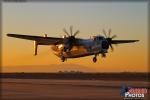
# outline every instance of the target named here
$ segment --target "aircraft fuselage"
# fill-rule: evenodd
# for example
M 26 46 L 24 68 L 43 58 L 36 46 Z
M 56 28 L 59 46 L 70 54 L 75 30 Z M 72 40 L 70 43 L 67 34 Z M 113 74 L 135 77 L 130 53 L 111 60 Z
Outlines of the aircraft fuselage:
M 52 45 L 51 48 L 56 56 L 60 57 L 61 58 L 63 54 L 63 57 L 68 58 L 75 58 L 87 56 L 91 55 L 95 55 L 101 53 L 107 53 L 108 46 L 107 48 L 104 48 L 102 45 L 102 43 L 107 41 L 102 37 L 98 36 L 100 37 L 97 37 L 93 39 L 87 39 L 80 41 L 78 41 L 78 44 L 80 45 L 74 46 L 73 46 L 71 50 L 67 52 L 68 51 L 63 52 L 65 51 L 62 51 L 65 46 L 64 44 Z

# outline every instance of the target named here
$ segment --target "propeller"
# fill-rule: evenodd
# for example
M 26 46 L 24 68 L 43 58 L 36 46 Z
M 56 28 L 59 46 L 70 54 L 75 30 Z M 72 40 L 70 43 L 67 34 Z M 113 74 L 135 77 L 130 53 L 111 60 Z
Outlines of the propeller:
M 76 33 L 75 31 L 73 35 L 73 26 L 70 26 L 70 35 L 65 28 L 63 29 L 64 33 L 66 33 L 68 37 L 74 36 L 74 37 L 81 31 L 77 30 Z
M 79 34 L 79 30 L 77 30 L 77 31 L 73 33 L 73 26 L 70 26 L 69 30 L 70 28 L 70 35 L 68 31 L 67 33 L 67 30 L 64 28 L 63 30 L 65 34 L 66 32 L 67 37 L 65 39 L 64 37 L 64 42 L 65 46 L 64 51 L 67 51 L 65 50 L 70 51 L 71 50 L 73 46 L 76 42 L 75 36 L 78 34 Z
M 114 49 L 111 43 L 112 43 L 112 39 L 116 38 L 118 36 L 116 35 L 111 36 L 111 29 L 108 30 L 108 35 L 107 35 L 105 30 L 103 28 L 103 34 L 104 34 L 107 41 L 112 51 L 114 50 Z

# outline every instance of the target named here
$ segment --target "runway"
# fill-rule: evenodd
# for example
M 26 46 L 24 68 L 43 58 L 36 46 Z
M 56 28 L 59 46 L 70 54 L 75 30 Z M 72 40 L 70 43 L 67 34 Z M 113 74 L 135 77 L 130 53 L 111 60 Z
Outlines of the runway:
M 2 100 L 121 100 L 124 98 L 120 95 L 121 87 L 124 84 L 129 86 L 140 87 L 147 87 L 148 89 L 148 82 L 142 81 L 115 81 L 109 80 L 111 81 L 101 80 L 62 80 L 42 79 L 15 79 L 8 78 L 0 80 L 2 81 L 1 88 L 2 96 Z

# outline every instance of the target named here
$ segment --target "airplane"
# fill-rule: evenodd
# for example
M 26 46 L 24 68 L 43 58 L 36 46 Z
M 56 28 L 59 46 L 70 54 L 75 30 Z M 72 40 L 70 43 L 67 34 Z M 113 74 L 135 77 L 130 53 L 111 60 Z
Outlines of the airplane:
M 44 36 L 36 36 L 28 35 L 14 34 L 8 33 L 7 36 L 10 37 L 18 38 L 22 39 L 31 40 L 34 42 L 34 55 L 38 55 L 37 54 L 38 45 L 46 45 L 51 46 L 51 48 L 54 54 L 60 58 L 62 62 L 66 61 L 69 58 L 77 58 L 94 55 L 93 60 L 94 63 L 97 62 L 97 57 L 100 53 L 102 56 L 102 57 L 106 57 L 106 53 L 108 53 L 108 49 L 111 48 L 112 52 L 114 49 L 112 45 L 112 44 L 116 44 L 129 43 L 136 42 L 140 40 L 112 40 L 118 36 L 115 35 L 111 36 L 111 29 L 108 30 L 108 36 L 103 28 L 103 32 L 104 36 L 100 35 L 94 36 L 93 37 L 88 39 L 76 38 L 76 35 L 79 34 L 79 30 L 73 33 L 73 28 L 74 27 L 70 26 L 70 32 L 67 32 L 67 31 L 64 27 L 63 32 L 67 34 L 60 38 L 58 37 L 48 37 L 47 34 L 44 34 Z

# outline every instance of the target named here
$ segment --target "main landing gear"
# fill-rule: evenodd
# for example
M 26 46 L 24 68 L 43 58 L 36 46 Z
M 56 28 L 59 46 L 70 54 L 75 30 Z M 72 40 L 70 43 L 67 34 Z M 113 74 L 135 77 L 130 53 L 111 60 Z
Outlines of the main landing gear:
M 61 58 L 62 63 L 63 62 L 67 59 L 63 56 Z
M 96 63 L 97 62 L 97 58 L 98 54 L 94 54 L 96 55 L 93 57 L 93 62 Z M 106 54 L 104 53 L 102 53 L 102 57 L 105 58 L 106 56 Z
M 96 54 L 93 58 L 93 62 L 96 63 L 97 61 L 97 56 Z
M 63 51 L 61 51 L 61 56 L 60 54 L 61 57 L 60 58 L 63 63 L 66 59 L 63 54 Z

